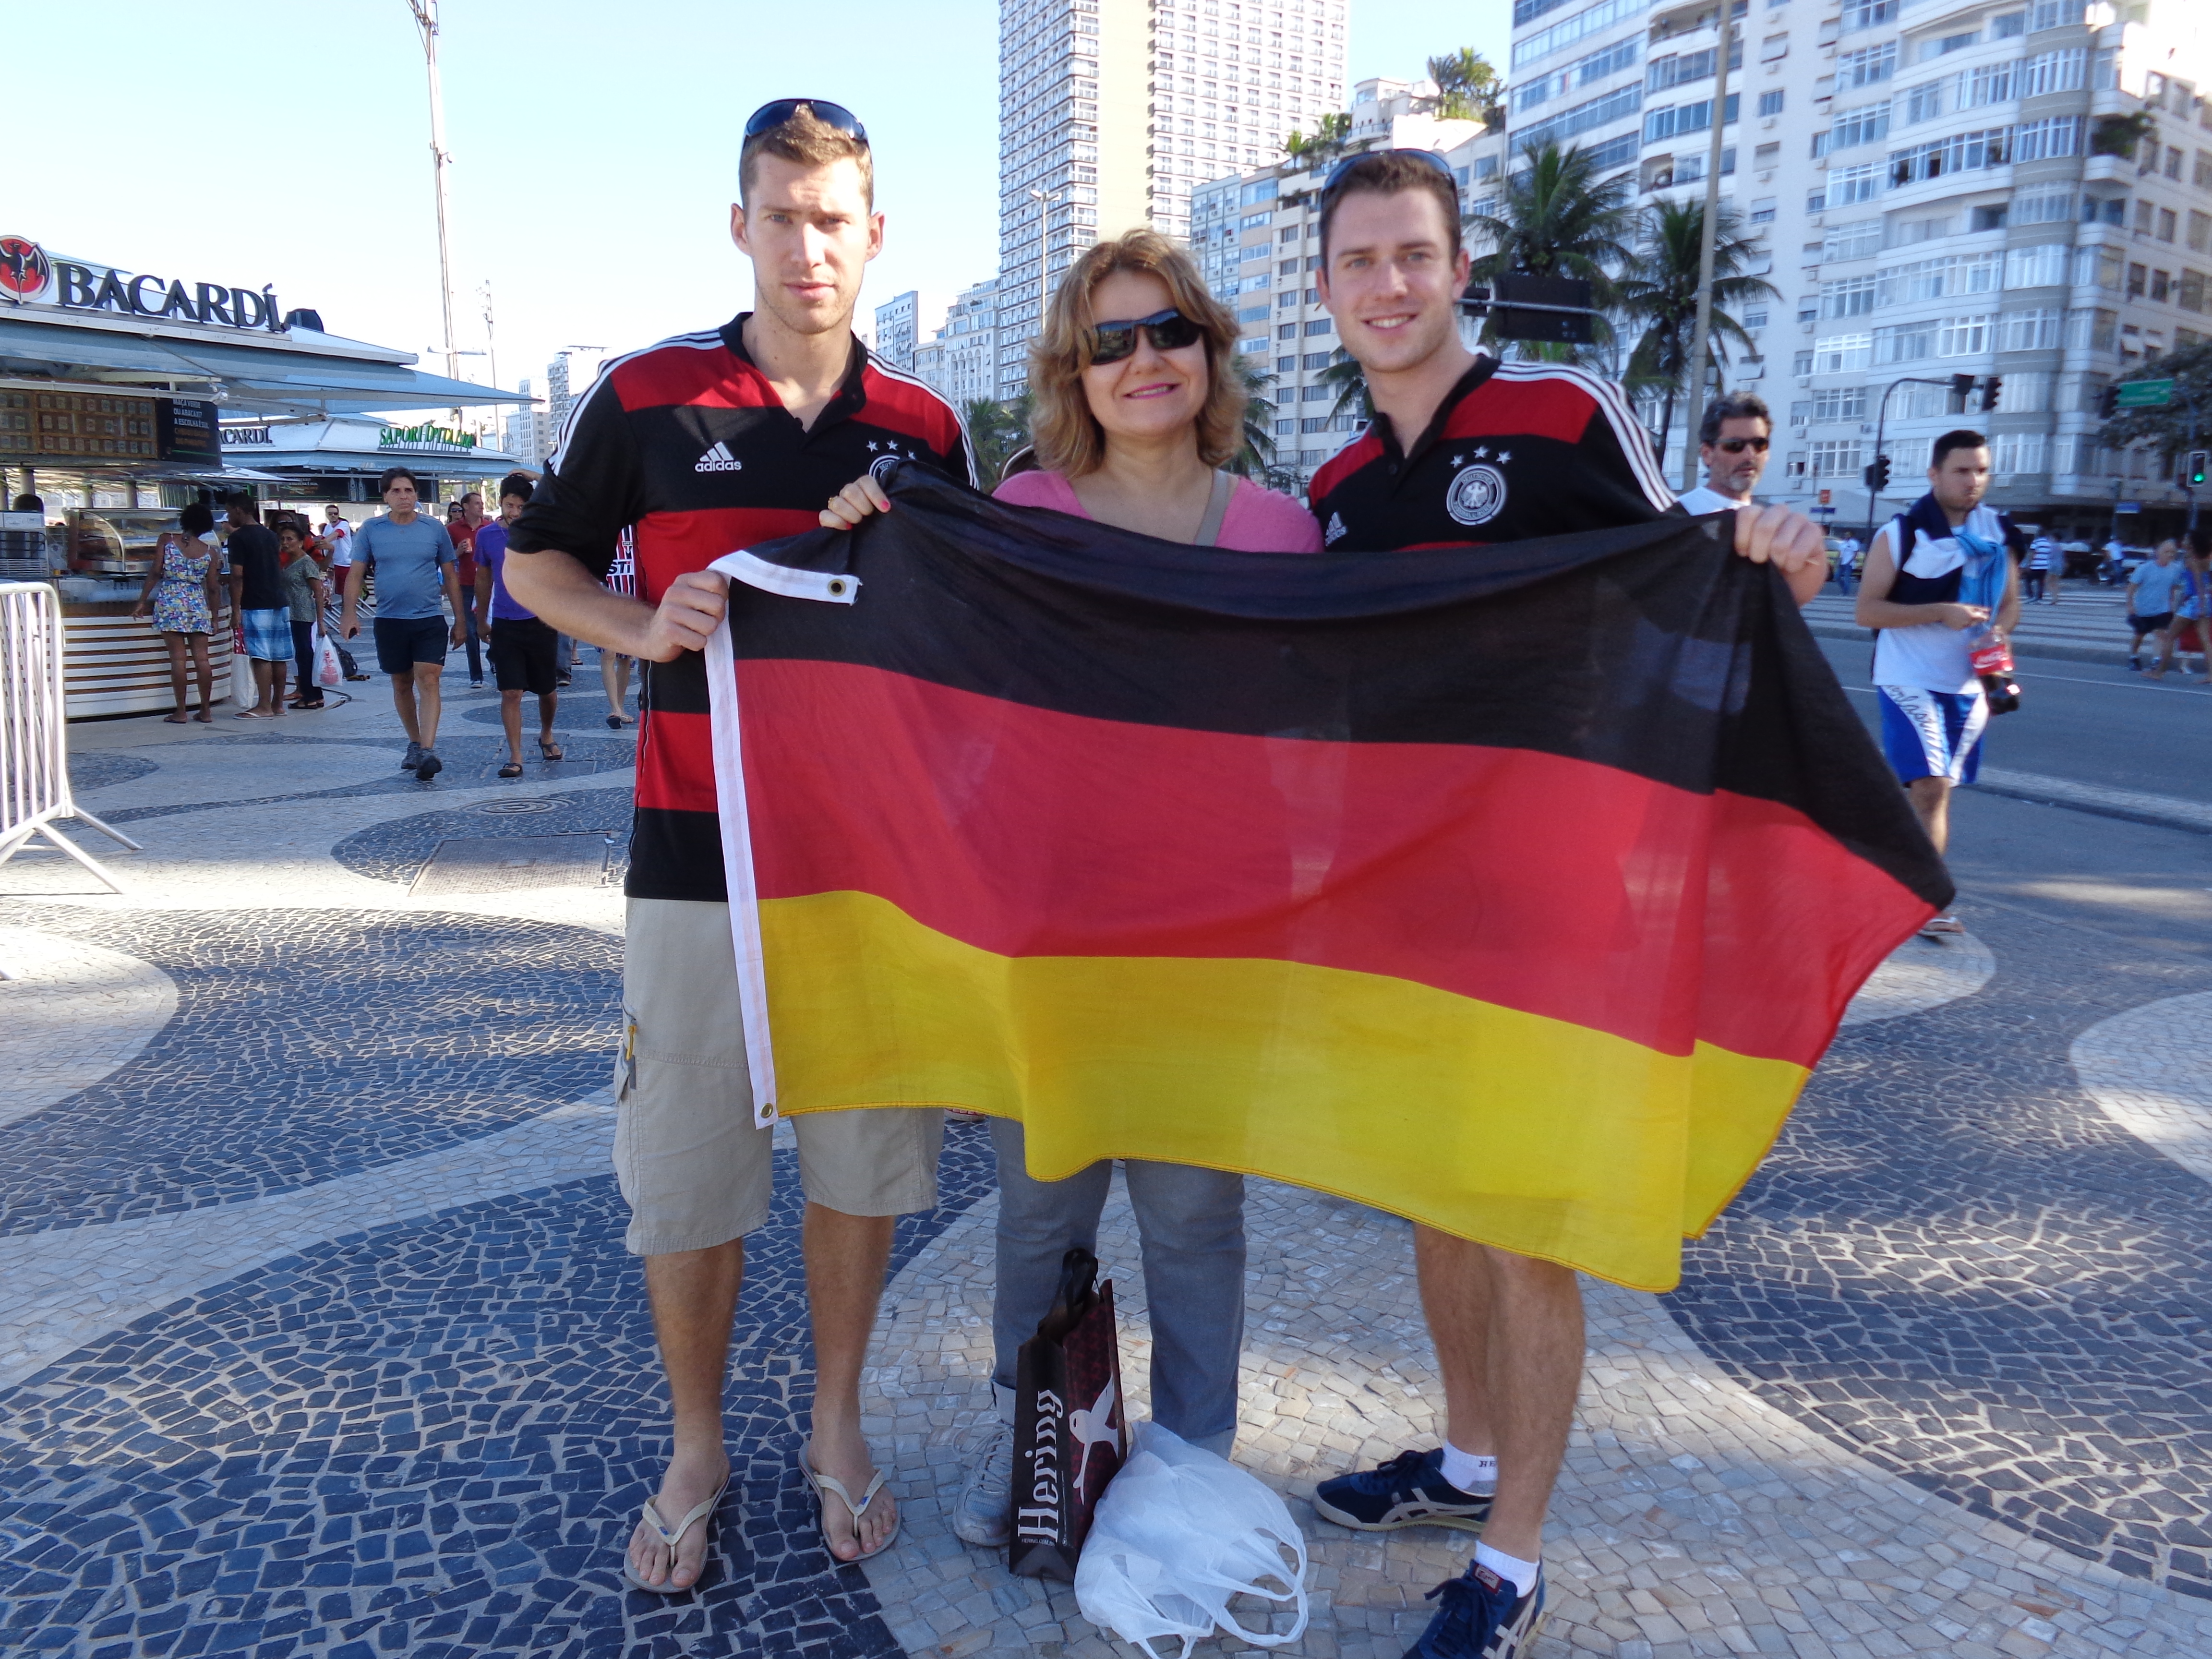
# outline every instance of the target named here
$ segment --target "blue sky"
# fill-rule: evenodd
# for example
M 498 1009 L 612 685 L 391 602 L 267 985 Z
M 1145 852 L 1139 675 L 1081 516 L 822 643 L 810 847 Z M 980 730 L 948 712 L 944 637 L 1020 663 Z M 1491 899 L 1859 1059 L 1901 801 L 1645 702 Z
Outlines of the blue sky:
M 951 292 L 995 268 L 995 3 L 991 0 L 698 4 L 673 0 L 448 0 L 441 52 L 454 207 L 453 263 L 459 344 L 485 347 L 477 287 L 489 278 L 496 307 L 499 380 L 510 386 L 567 343 L 624 348 L 723 319 L 750 302 L 750 272 L 726 239 L 738 125 L 766 98 L 812 94 L 849 104 L 874 138 L 888 245 L 871 273 L 863 307 L 908 287 Z M 228 0 L 220 8 L 128 0 L 120 4 L 15 8 L 7 31 L 16 150 L 0 233 L 30 236 L 55 252 L 183 278 L 276 289 L 282 305 L 317 307 L 331 331 L 424 353 L 441 341 L 423 69 L 406 0 Z M 1351 75 L 1413 75 L 1427 55 L 1472 44 L 1504 63 L 1507 0 L 1350 0 Z M 484 357 L 461 360 L 467 379 L 489 379 Z

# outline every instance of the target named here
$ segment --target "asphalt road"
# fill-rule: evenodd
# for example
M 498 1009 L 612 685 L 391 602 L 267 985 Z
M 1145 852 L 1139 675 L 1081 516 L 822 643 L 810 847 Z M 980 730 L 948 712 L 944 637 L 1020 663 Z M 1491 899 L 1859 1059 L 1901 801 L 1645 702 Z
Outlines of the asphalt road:
M 2212 958 L 2212 833 L 2138 823 L 2075 807 L 2042 805 L 1968 789 L 1954 799 L 1949 860 L 1970 927 L 1977 903 L 2008 908 L 2105 936 L 2113 948 L 2091 951 L 2106 971 L 2124 971 L 2131 945 Z M 2172 674 L 2155 683 L 2124 668 L 2022 658 L 2023 708 L 1992 722 L 1984 763 L 2005 769 L 2212 805 L 2212 690 Z M 1856 642 L 1822 640 L 1823 648 L 1872 730 L 1877 708 L 1869 679 L 1870 648 Z

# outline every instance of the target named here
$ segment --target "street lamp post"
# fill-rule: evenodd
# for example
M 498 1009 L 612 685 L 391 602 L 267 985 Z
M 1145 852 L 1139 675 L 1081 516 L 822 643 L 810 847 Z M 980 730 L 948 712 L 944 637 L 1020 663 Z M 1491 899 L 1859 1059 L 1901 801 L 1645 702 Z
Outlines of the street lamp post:
M 1046 191 L 1032 187 L 1027 191 L 1028 195 L 1038 203 L 1040 219 L 1039 245 L 1040 250 L 1040 308 L 1036 333 L 1040 338 L 1044 331 L 1050 292 L 1048 258 L 1049 240 L 1049 209 L 1065 193 L 1064 190 Z
M 448 234 L 449 190 L 447 171 L 451 157 L 445 149 L 441 93 L 437 58 L 438 0 L 408 0 L 423 47 L 427 68 L 432 155 L 438 236 L 440 289 L 447 378 L 458 380 L 458 356 L 454 332 Z M 453 410 L 456 427 L 459 424 L 460 410 Z
M 1734 0 L 1718 0 L 1720 14 L 1716 49 L 1716 86 L 1712 107 L 1711 132 L 1700 237 L 1700 267 L 1691 356 L 1691 379 L 1686 416 L 1683 486 L 1685 492 L 1697 487 L 1698 459 L 1696 435 L 1703 417 L 1710 331 L 1728 89 L 1729 63 L 1734 31 Z

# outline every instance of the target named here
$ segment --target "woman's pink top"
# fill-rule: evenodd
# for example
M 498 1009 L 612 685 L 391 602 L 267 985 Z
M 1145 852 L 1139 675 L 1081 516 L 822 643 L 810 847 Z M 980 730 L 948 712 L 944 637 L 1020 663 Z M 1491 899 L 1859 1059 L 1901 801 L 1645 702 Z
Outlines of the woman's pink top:
M 1237 477 L 1216 544 L 1218 547 L 1242 551 L 1310 554 L 1323 550 L 1320 527 L 1311 514 L 1293 498 L 1268 489 Z M 1044 507 L 1086 519 L 1090 517 L 1064 474 L 1040 469 L 1015 475 L 998 487 L 994 498 L 1016 505 Z

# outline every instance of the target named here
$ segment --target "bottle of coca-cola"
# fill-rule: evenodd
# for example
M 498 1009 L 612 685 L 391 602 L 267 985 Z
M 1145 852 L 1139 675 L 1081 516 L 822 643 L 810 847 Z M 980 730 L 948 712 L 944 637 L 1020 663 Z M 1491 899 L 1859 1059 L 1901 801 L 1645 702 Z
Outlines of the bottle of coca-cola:
M 1971 664 L 1984 690 L 1991 715 L 2016 711 L 2021 707 L 2021 691 L 2014 678 L 2014 663 L 2008 642 L 2001 632 L 1992 628 L 1970 654 Z

